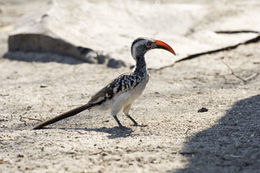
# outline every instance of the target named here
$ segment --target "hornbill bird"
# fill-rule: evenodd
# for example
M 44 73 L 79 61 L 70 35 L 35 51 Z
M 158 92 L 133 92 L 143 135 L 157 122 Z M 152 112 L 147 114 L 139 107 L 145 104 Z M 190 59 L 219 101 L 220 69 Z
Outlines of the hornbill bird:
M 94 95 L 87 104 L 81 106 L 59 115 L 53 118 L 40 123 L 32 129 L 40 129 L 48 125 L 77 114 L 85 110 L 94 108 L 103 109 L 111 109 L 111 114 L 117 123 L 119 127 L 124 127 L 117 118 L 117 114 L 122 110 L 125 115 L 132 121 L 135 126 L 139 124 L 129 115 L 129 111 L 133 102 L 140 96 L 145 88 L 148 81 L 149 77 L 144 56 L 147 51 L 158 48 L 166 50 L 176 55 L 173 49 L 167 44 L 163 41 L 145 38 L 138 38 L 133 41 L 131 48 L 131 53 L 133 57 L 136 62 L 135 68 L 132 73 L 128 74 L 124 74 L 115 79 Z

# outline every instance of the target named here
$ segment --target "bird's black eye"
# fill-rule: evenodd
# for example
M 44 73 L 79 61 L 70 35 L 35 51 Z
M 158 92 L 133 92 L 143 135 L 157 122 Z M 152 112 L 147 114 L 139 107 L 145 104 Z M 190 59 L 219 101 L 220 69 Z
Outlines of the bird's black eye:
M 150 48 L 152 47 L 152 42 L 148 41 L 146 44 L 147 47 Z

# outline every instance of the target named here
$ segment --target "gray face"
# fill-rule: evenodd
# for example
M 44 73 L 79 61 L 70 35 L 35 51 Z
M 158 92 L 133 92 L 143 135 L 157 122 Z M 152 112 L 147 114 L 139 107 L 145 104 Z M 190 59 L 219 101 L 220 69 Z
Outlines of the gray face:
M 136 60 L 136 57 L 140 56 L 144 56 L 145 53 L 149 50 L 153 48 L 154 48 L 155 44 L 154 40 L 150 39 L 143 38 L 139 38 L 137 39 L 132 43 L 131 50 L 132 55 Z

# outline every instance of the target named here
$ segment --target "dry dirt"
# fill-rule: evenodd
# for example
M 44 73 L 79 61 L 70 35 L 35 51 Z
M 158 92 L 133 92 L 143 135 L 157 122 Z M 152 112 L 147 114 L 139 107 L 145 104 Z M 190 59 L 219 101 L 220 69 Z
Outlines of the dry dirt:
M 78 115 L 55 124 L 44 130 L 31 130 L 38 120 L 47 119 L 70 109 L 86 103 L 93 94 L 117 76 L 123 72 L 129 72 L 130 68 L 108 69 L 101 65 L 93 65 L 84 63 L 72 65 L 66 63 L 46 62 L 48 63 L 18 61 L 0 58 L 0 153 L 0 172 L 6 173 L 21 172 L 154 172 L 191 173 L 199 172 L 204 173 L 231 172 L 256 173 L 260 172 L 260 74 L 260 43 L 240 46 L 236 49 L 215 54 L 202 56 L 192 60 L 179 63 L 172 67 L 156 72 L 150 71 L 150 80 L 145 91 L 132 107 L 131 114 L 139 123 L 148 126 L 142 127 L 131 126 L 131 122 L 121 114 L 118 116 L 121 121 L 128 129 L 122 130 L 116 127 L 116 123 L 109 113 L 86 111 Z M 7 48 L 6 41 L 8 32 L 2 29 L 0 54 L 4 54 Z M 19 15 L 3 19 L 1 27 L 8 26 Z M 244 79 L 253 77 L 246 83 L 234 76 L 223 61 L 233 69 L 234 73 Z M 202 107 L 207 108 L 208 112 L 198 112 Z M 149 59 L 149 53 L 146 58 Z

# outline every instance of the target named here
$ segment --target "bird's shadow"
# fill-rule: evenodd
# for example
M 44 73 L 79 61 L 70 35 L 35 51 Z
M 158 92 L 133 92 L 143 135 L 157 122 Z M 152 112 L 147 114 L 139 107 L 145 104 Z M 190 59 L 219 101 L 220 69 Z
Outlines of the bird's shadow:
M 108 134 L 108 138 L 110 139 L 121 138 L 125 138 L 129 136 L 130 136 L 133 131 L 131 128 L 123 126 L 124 127 L 119 127 L 117 126 L 109 128 L 105 127 L 95 128 L 85 128 L 77 127 L 79 128 L 67 127 L 56 128 L 53 126 L 49 126 L 51 127 L 44 127 L 41 129 L 36 129 L 39 130 L 59 130 L 70 131 L 93 132 L 104 133 Z M 12 129 L 21 130 L 27 129 L 31 129 L 32 130 L 35 123 L 20 123 L 16 125 L 15 124 L 15 128 L 13 125 Z M 140 127 L 142 127 L 141 125 Z
M 125 127 L 119 128 L 121 127 L 113 127 L 111 128 L 104 127 L 100 128 L 61 128 L 59 129 L 66 130 L 77 130 L 91 132 L 91 131 L 105 133 L 109 134 L 108 138 L 110 139 L 121 138 L 125 138 L 129 136 L 130 136 L 133 131 L 131 128 Z

